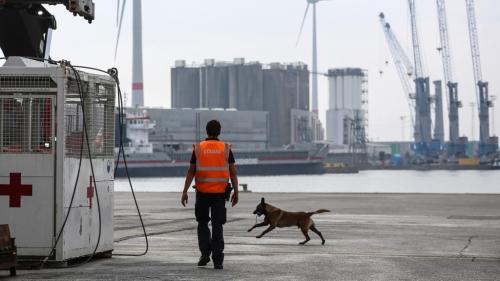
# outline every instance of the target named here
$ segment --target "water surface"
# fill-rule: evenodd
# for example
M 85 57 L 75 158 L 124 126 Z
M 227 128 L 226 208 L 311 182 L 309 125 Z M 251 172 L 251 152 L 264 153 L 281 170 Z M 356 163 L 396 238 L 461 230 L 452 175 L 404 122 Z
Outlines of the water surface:
M 240 183 L 246 183 L 251 191 L 258 192 L 303 192 L 326 193 L 500 193 L 500 171 L 363 171 L 358 174 L 335 174 L 313 175 L 273 176 L 243 176 L 239 178 Z M 135 191 L 156 192 L 181 192 L 184 184 L 184 178 L 132 178 Z M 129 191 L 128 181 L 123 178 L 115 180 L 115 191 Z

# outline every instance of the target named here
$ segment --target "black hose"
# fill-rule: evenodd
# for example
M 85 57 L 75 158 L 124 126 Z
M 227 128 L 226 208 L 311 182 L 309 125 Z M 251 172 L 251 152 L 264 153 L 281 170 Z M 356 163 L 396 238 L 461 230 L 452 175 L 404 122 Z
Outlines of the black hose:
M 123 144 L 123 128 L 125 124 L 124 119 L 124 111 L 123 98 L 121 90 L 120 83 L 118 76 L 118 71 L 116 68 L 112 68 L 107 71 L 100 69 L 92 67 L 75 65 L 74 67 L 77 68 L 92 70 L 104 73 L 108 75 L 114 79 L 117 86 L 118 95 L 118 99 L 119 129 L 119 151 L 117 156 L 117 160 L 115 164 L 114 176 L 116 177 L 116 174 L 120 159 L 120 155 L 123 155 L 123 161 L 127 177 L 135 205 L 139 218 L 144 235 L 146 247 L 143 253 L 137 254 L 124 254 L 118 253 L 112 255 L 121 256 L 141 256 L 146 255 L 149 249 L 149 244 L 148 237 L 141 213 L 130 176 Z
M 92 254 L 88 256 L 88 258 L 84 262 L 72 265 L 67 267 L 76 267 L 84 264 L 90 261 L 95 255 L 98 249 L 100 243 L 102 232 L 102 221 L 99 196 L 93 164 L 89 138 L 88 137 L 88 129 L 86 121 L 85 104 L 82 90 L 81 85 L 81 80 L 80 75 L 76 69 L 68 61 L 68 65 L 74 73 L 76 78 L 79 93 L 81 102 L 83 123 L 85 138 L 87 146 L 89 161 L 92 175 L 92 179 L 94 184 L 94 189 L 96 194 L 96 198 L 98 210 L 98 222 L 99 220 L 98 229 L 98 236 L 96 244 Z

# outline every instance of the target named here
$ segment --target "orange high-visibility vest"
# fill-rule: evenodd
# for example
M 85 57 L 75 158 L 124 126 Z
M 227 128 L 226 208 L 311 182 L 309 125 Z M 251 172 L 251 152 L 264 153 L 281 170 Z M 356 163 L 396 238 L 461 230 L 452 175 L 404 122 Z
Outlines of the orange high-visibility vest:
M 207 141 L 202 141 L 201 143 L 193 145 L 196 159 L 196 166 L 195 181 L 197 190 L 204 193 L 224 193 L 230 176 L 228 159 L 229 159 L 230 144 L 227 144 L 221 141 L 213 140 L 209 140 Z

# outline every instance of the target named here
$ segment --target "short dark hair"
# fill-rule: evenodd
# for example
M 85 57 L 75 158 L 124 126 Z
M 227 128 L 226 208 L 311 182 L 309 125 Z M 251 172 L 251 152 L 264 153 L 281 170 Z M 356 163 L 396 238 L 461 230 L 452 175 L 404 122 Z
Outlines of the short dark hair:
M 212 120 L 207 123 L 206 128 L 207 135 L 215 137 L 218 137 L 220 134 L 221 130 L 221 126 L 219 121 L 215 120 Z

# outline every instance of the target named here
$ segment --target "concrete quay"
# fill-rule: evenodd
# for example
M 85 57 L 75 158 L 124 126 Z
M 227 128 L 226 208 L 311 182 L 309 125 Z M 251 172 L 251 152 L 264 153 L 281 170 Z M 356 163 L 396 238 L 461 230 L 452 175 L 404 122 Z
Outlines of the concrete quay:
M 500 195 L 398 194 L 371 194 L 241 193 L 240 204 L 233 208 L 228 206 L 228 222 L 225 226 L 226 257 L 223 270 L 214 270 L 211 263 L 205 268 L 195 267 L 199 256 L 196 237 L 196 223 L 194 217 L 194 194 L 190 193 L 189 207 L 180 206 L 180 193 L 138 193 L 138 198 L 147 228 L 150 243 L 149 253 L 142 257 L 115 256 L 109 259 L 98 259 L 77 268 L 66 268 L 35 270 L 19 270 L 15 280 L 500 280 Z M 299 229 L 295 227 L 276 229 L 260 239 L 254 238 L 265 228 L 257 228 L 248 234 L 247 230 L 257 219 L 251 214 L 261 197 L 265 197 L 268 203 L 289 211 L 311 211 L 321 208 L 331 209 L 331 213 L 317 214 L 313 218 L 326 239 L 326 244 L 321 246 L 320 239 L 310 231 L 311 240 L 305 247 L 297 244 L 304 239 Z M 115 253 L 141 253 L 144 249 L 144 239 L 130 193 L 115 193 Z M 0 280 L 8 273 L 1 271 Z

